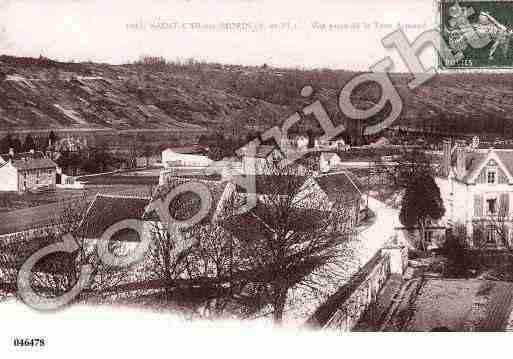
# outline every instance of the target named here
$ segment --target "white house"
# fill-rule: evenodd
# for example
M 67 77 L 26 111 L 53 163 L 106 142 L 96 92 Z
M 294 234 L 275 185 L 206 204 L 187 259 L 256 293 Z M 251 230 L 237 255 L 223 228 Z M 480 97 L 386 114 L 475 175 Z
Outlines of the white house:
M 513 193 L 513 149 L 479 149 L 467 147 L 460 143 L 453 147 L 449 142 L 444 142 L 443 172 L 444 177 L 438 180 L 446 209 L 446 221 L 453 231 L 459 233 L 464 232 L 471 246 L 485 246 L 500 247 L 506 245 L 505 241 L 512 243 L 511 230 L 513 217 L 511 212 Z
M 166 148 L 162 153 L 162 163 L 164 167 L 205 167 L 209 166 L 213 161 L 206 156 L 199 154 L 181 153 L 177 151 L 170 148 Z
M 299 136 L 296 138 L 297 148 L 300 150 L 306 150 L 308 146 L 308 142 L 309 142 L 308 138 L 304 136 Z
M 243 148 L 242 163 L 242 169 L 244 174 L 249 175 L 271 174 L 278 162 L 285 158 L 285 156 L 278 147 L 269 145 L 259 145 L 253 152 L 250 147 Z
M 349 149 L 349 145 L 348 147 L 343 139 L 339 139 L 327 140 L 316 139 L 314 142 L 315 146 L 316 149 L 323 150 L 332 149 L 344 151 Z
M 11 191 L 24 192 L 30 190 L 44 187 L 49 188 L 55 188 L 56 182 L 56 175 L 57 165 L 51 159 L 41 152 L 32 151 L 23 153 L 15 153 L 11 150 L 8 154 L 4 154 L 0 155 L 0 191 Z
M 340 158 L 336 153 L 330 152 L 322 152 L 319 159 L 319 167 L 320 171 L 324 173 L 329 171 L 337 167 L 342 162 Z

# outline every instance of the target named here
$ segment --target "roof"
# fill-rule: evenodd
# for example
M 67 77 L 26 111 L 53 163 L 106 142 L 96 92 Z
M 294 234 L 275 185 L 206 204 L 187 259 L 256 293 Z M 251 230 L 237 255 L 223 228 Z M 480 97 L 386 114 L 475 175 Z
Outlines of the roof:
M 273 145 L 259 145 L 256 149 L 254 156 L 249 150 L 253 147 L 248 146 L 243 148 L 242 151 L 246 151 L 246 155 L 249 157 L 262 158 L 266 158 L 272 153 L 274 149 L 278 149 L 278 147 Z
M 8 154 L 4 154 L 0 155 L 3 159 L 7 161 L 11 160 L 14 167 L 20 170 L 38 169 L 55 168 L 57 167 L 57 164 L 49 158 L 41 151 L 37 151 L 33 152 L 28 152 L 16 153 L 13 155 Z
M 306 233 L 313 231 L 316 225 L 322 225 L 327 217 L 325 212 L 321 211 L 301 208 L 286 208 L 286 213 L 278 213 L 284 209 L 277 206 L 269 205 L 259 202 L 254 208 L 241 214 L 225 218 L 221 221 L 221 225 L 241 241 L 249 241 L 269 238 L 275 230 L 279 230 L 281 226 L 285 225 L 287 230 L 293 230 Z M 286 215 L 287 220 L 284 219 Z
M 149 202 L 149 198 L 134 197 L 115 195 L 98 194 L 90 205 L 77 231 L 77 234 L 86 238 L 100 238 L 104 231 L 117 222 L 127 219 L 142 219 L 145 209 Z M 136 241 L 137 239 L 133 237 L 132 233 L 126 233 L 118 239 L 128 241 Z
M 341 171 L 337 172 L 332 172 L 320 175 L 315 177 L 315 180 L 331 201 L 345 200 L 351 198 L 360 197 L 362 193 L 361 194 L 362 185 L 355 175 L 348 171 Z
M 225 181 L 218 181 L 195 178 L 175 177 L 171 177 L 167 179 L 167 183 L 159 186 L 155 190 L 151 200 L 152 202 L 164 198 L 175 188 L 186 183 L 196 184 L 199 186 L 205 186 L 208 190 L 212 198 L 211 206 L 207 215 L 203 221 L 212 221 L 215 215 L 219 204 L 222 201 L 222 197 L 229 183 Z M 201 199 L 198 194 L 189 190 L 182 192 L 174 197 L 170 205 L 170 210 L 174 210 L 173 217 L 179 220 L 184 220 L 193 216 L 199 211 L 201 204 Z M 153 211 L 145 213 L 145 218 L 154 220 L 158 220 L 158 215 Z
M 12 161 L 24 159 L 22 158 L 44 158 L 45 156 L 43 152 L 39 151 L 34 151 L 33 153 L 31 152 L 17 152 L 13 154 L 12 155 L 8 153 L 4 154 L 0 154 L 0 158 L 1 157 L 6 160 L 11 159 Z
M 171 147 L 172 146 L 163 148 L 163 151 L 170 150 L 176 153 L 185 154 L 204 154 L 209 153 L 207 149 L 201 146 L 195 145 L 191 145 L 191 146 Z
M 286 195 L 296 190 L 304 184 L 306 180 L 306 177 L 293 175 L 255 175 L 251 176 L 245 176 L 245 180 L 252 184 L 252 179 L 254 179 L 256 194 L 273 195 Z M 240 192 L 247 193 L 247 190 L 237 184 L 237 191 Z
M 465 181 L 469 179 L 474 173 L 487 159 L 490 153 L 494 153 L 499 159 L 506 168 L 510 174 L 513 174 L 513 149 L 488 149 L 486 150 L 467 150 L 465 157 L 465 164 L 466 174 L 461 180 Z M 458 176 L 456 163 L 457 161 L 457 151 L 454 151 L 451 156 L 451 165 Z
M 462 179 L 464 180 L 468 179 L 469 175 L 481 165 L 488 155 L 488 152 L 478 151 L 467 151 L 465 158 L 465 164 L 466 176 Z M 451 156 L 451 165 L 459 178 L 458 170 L 456 166 L 457 160 L 457 151 L 454 151 Z

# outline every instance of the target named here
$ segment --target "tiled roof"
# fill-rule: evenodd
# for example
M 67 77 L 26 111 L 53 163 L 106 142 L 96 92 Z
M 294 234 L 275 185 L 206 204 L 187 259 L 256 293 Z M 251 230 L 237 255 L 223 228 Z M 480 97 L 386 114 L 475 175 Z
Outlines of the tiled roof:
M 298 209 L 287 208 L 286 213 L 279 213 L 284 209 L 277 206 L 268 205 L 260 202 L 252 209 L 244 213 L 226 218 L 221 221 L 221 225 L 241 241 L 250 241 L 268 238 L 272 235 L 273 231 L 279 231 L 282 226 L 286 226 L 286 230 L 294 230 L 298 232 L 312 232 L 316 225 L 323 223 L 323 220 L 327 218 L 327 214 L 322 211 L 316 210 L 296 208 Z
M 49 158 L 45 156 L 41 151 L 37 151 L 33 153 L 29 152 L 20 153 L 16 153 L 13 155 L 8 154 L 4 154 L 0 155 L 5 161 L 11 160 L 14 167 L 19 170 L 40 169 L 53 168 L 57 167 L 57 164 Z
M 24 159 L 22 158 L 35 158 L 35 159 L 39 158 L 43 158 L 45 157 L 43 152 L 39 151 L 34 151 L 34 153 L 30 152 L 17 152 L 12 155 L 7 153 L 8 154 L 1 154 L 0 157 L 1 157 L 5 160 L 11 159 L 12 161 Z
M 262 158 L 266 158 L 271 154 L 274 149 L 278 149 L 278 147 L 271 145 L 259 145 L 256 149 L 255 153 L 253 156 L 250 151 L 249 151 L 251 147 L 247 147 L 243 149 L 243 151 L 245 150 L 247 154 L 248 157 Z
M 57 166 L 55 162 L 48 158 L 45 158 L 41 159 L 36 159 L 18 160 L 13 162 L 13 166 L 19 170 L 42 169 L 52 168 L 56 168 Z
M 100 238 L 104 231 L 112 225 L 120 221 L 127 219 L 141 219 L 149 202 L 149 198 L 130 197 L 124 196 L 98 194 L 93 201 L 87 211 L 77 231 L 77 235 L 87 238 Z M 117 239 L 121 240 L 130 241 L 138 240 L 134 237 L 133 232 L 128 232 L 123 234 Z
M 460 180 L 466 181 L 475 174 L 475 172 L 483 163 L 487 159 L 490 152 L 492 152 L 496 155 L 506 168 L 509 173 L 513 175 L 513 150 L 509 149 L 489 149 L 485 150 L 473 150 L 467 151 L 465 155 L 466 173 L 464 177 Z M 451 156 L 451 165 L 458 176 L 456 162 L 457 164 L 457 151 L 454 151 Z
M 191 145 L 191 146 L 171 147 L 167 147 L 163 148 L 163 151 L 168 150 L 170 150 L 176 153 L 185 154 L 207 154 L 208 150 L 204 147 L 196 145 Z
M 246 180 L 252 182 L 250 181 L 255 180 L 256 194 L 271 195 L 286 195 L 296 190 L 304 184 L 307 178 L 303 176 L 287 175 L 255 175 L 253 176 L 246 176 Z M 237 192 L 246 193 L 246 189 L 240 186 L 237 186 Z
M 197 183 L 199 186 L 204 185 L 208 190 L 212 198 L 210 209 L 204 221 L 211 221 L 214 217 L 215 213 L 223 194 L 229 182 L 223 181 L 217 181 L 194 178 L 175 177 L 167 178 L 167 183 L 156 188 L 151 201 L 162 199 L 175 188 L 186 183 Z M 201 206 L 201 199 L 197 194 L 187 191 L 179 195 L 175 196 L 169 208 L 175 212 L 171 215 L 180 220 L 184 220 L 193 216 L 194 216 Z M 153 212 L 145 214 L 145 218 L 156 220 L 158 219 L 157 214 Z
M 499 151 L 495 151 L 495 152 L 510 174 L 513 175 L 513 150 L 497 150 Z
M 362 185 L 356 177 L 355 175 L 348 171 L 341 171 L 320 175 L 315 177 L 315 180 L 331 201 L 345 200 L 360 197 L 361 193 Z
M 468 151 L 465 155 L 465 169 L 466 174 L 463 180 L 466 180 L 481 164 L 485 160 L 487 156 L 487 152 L 481 151 Z M 457 151 L 454 151 L 451 156 L 451 165 L 459 178 L 461 176 L 457 172 Z
M 263 158 L 265 158 L 269 156 L 275 148 L 277 148 L 276 146 L 268 145 L 260 145 L 257 149 L 256 153 L 256 157 Z

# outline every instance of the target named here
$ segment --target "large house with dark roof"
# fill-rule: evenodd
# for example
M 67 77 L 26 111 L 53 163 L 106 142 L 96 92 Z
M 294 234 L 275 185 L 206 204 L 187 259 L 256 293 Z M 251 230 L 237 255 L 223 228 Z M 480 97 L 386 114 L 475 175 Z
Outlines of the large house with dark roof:
M 236 186 L 237 196 L 244 202 L 248 202 L 248 196 L 252 195 L 256 195 L 256 200 L 262 203 L 272 202 L 279 198 L 293 197 L 294 206 L 301 209 L 314 210 L 321 208 L 328 210 L 337 206 L 341 206 L 348 210 L 351 225 L 355 225 L 358 223 L 362 200 L 362 185 L 354 175 L 348 171 L 341 170 L 319 175 L 312 174 L 298 175 L 276 175 L 272 176 L 264 175 L 258 175 L 245 179 L 250 183 L 254 183 L 254 189 Z
M 361 204 L 361 186 L 351 173 L 344 171 L 314 176 L 284 175 L 269 176 L 263 175 L 254 176 L 254 188 L 249 190 L 240 186 L 236 186 L 236 197 L 243 202 L 248 202 L 247 196 L 256 195 L 256 204 L 245 212 L 228 216 L 224 216 L 220 222 L 222 226 L 240 239 L 247 240 L 261 236 L 268 237 L 271 232 L 286 222 L 285 228 L 299 232 L 311 232 L 325 218 L 329 218 L 332 211 L 337 219 L 337 230 L 341 235 L 354 233 L 354 227 L 358 224 Z M 282 211 L 287 211 L 286 216 Z
M 439 182 L 443 185 L 441 189 L 446 208 L 446 217 L 447 225 L 459 233 L 464 232 L 471 246 L 503 247 L 512 244 L 512 215 L 511 211 L 513 194 L 513 149 L 482 149 L 466 147 L 461 143 L 451 146 L 450 142 L 444 143 L 443 171 L 444 178 Z
M 42 152 L 37 151 L 33 151 L 21 153 L 15 153 L 11 150 L 10 153 L 0 155 L 0 191 L 10 191 L 23 192 L 40 188 L 47 188 L 51 189 L 55 188 L 56 180 L 57 164 Z

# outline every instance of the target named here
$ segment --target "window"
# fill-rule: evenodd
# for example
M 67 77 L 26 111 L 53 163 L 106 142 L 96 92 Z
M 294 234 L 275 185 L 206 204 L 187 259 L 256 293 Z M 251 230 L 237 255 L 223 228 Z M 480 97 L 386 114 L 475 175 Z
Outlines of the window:
M 433 236 L 433 232 L 430 230 L 426 230 L 424 234 L 424 242 L 426 245 L 430 245 L 432 244 Z
M 487 175 L 487 183 L 490 184 L 495 184 L 496 182 L 496 172 L 493 168 L 493 170 L 488 170 Z
M 496 227 L 492 225 L 491 225 L 487 227 L 487 237 L 486 244 L 496 245 Z
M 487 211 L 489 215 L 492 215 L 496 213 L 496 202 L 497 202 L 496 198 L 490 198 L 486 200 L 487 204 Z

